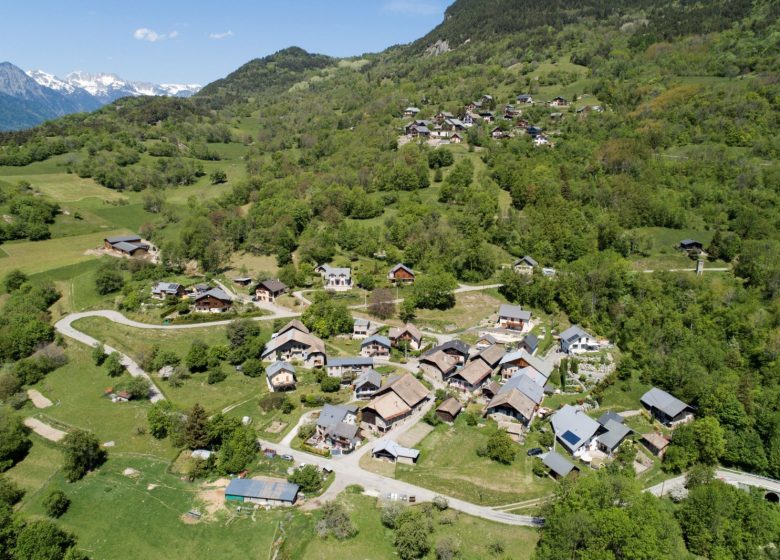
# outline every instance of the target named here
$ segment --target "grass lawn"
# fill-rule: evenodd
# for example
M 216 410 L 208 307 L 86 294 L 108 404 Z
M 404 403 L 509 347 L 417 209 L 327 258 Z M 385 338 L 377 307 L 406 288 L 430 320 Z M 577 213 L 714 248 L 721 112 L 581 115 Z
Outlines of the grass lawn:
M 32 280 L 40 282 L 52 281 L 62 296 L 52 307 L 53 319 L 57 319 L 67 312 L 79 311 L 91 308 L 100 308 L 113 307 L 113 300 L 117 294 L 101 295 L 96 292 L 94 284 L 95 273 L 102 263 L 102 259 L 95 259 L 84 262 L 65 266 L 31 275 Z
M 104 369 L 96 366 L 91 361 L 90 351 L 86 346 L 76 342 L 70 342 L 67 352 L 70 362 L 48 375 L 34 387 L 54 403 L 50 408 L 38 410 L 28 403 L 24 411 L 26 415 L 39 417 L 42 421 L 67 427 L 76 427 L 89 430 L 95 433 L 101 442 L 115 441 L 114 451 L 149 454 L 169 459 L 173 459 L 175 452 L 168 440 L 157 440 L 146 434 L 137 434 L 137 428 L 147 428 L 147 412 L 150 405 L 147 401 L 113 403 L 103 396 L 105 388 L 114 386 L 119 382 L 127 382 L 129 378 L 111 379 Z
M 379 560 L 392 560 L 398 557 L 392 544 L 393 531 L 381 525 L 381 513 L 376 499 L 355 493 L 348 489 L 339 499 L 345 504 L 358 531 L 354 538 L 343 541 L 339 541 L 332 538 L 322 539 L 313 537 L 304 551 L 304 558 L 316 560 L 366 559 Z M 486 547 L 493 542 L 501 542 L 506 551 L 511 551 L 511 555 L 505 556 L 518 560 L 530 559 L 538 537 L 536 531 L 530 528 L 505 526 L 465 515 L 446 512 L 445 514 L 433 513 L 433 533 L 428 537 L 433 547 L 442 537 L 451 537 L 460 543 L 460 560 L 476 560 L 491 557 Z M 440 518 L 453 515 L 453 523 L 449 525 L 440 523 Z M 435 556 L 432 551 L 426 558 Z
M 8 254 L 8 258 L 0 259 L 0 275 L 5 275 L 9 270 L 18 269 L 28 274 L 33 274 L 95 259 L 97 257 L 84 253 L 90 249 L 94 249 L 102 245 L 105 236 L 126 234 L 128 230 L 118 229 L 75 236 L 65 237 L 40 241 L 14 241 L 3 244 L 3 250 Z
M 13 182 L 24 180 L 28 181 L 33 189 L 37 190 L 57 203 L 75 202 L 90 197 L 94 197 L 104 200 L 118 200 L 124 197 L 119 191 L 106 188 L 99 185 L 91 179 L 77 177 L 79 175 L 60 172 L 20 174 L 13 176 Z M 0 174 L 5 175 L 5 169 L 1 168 Z M 26 169 L 31 170 L 35 165 L 30 165 Z
M 33 445 L 28 454 L 23 460 L 3 474 L 18 485 L 26 492 L 20 505 L 23 510 L 35 497 L 36 493 L 59 471 L 62 460 L 62 455 L 57 445 L 33 434 L 32 439 Z
M 458 419 L 454 426 L 440 425 L 417 446 L 421 453 L 417 465 L 396 465 L 396 478 L 478 504 L 499 505 L 517 502 L 546 495 L 552 492 L 554 482 L 536 477 L 531 472 L 533 459 L 526 456 L 518 445 L 518 456 L 512 465 L 503 465 L 477 455 L 477 449 L 485 445 L 493 429 L 491 423 L 481 427 L 467 425 L 464 420 Z
M 181 520 L 182 513 L 201 506 L 197 497 L 199 485 L 185 482 L 167 473 L 168 462 L 146 457 L 111 454 L 108 462 L 98 471 L 73 484 L 66 484 L 59 474 L 49 486 L 63 489 L 73 501 L 70 508 L 58 523 L 79 536 L 79 545 L 93 558 L 143 558 L 147 559 L 196 558 L 244 559 L 250 550 L 262 558 L 267 558 L 279 524 L 287 515 L 282 511 L 261 512 L 253 516 L 236 516 L 233 510 L 224 509 L 217 513 L 215 521 L 187 524 Z M 295 514 L 286 524 L 286 530 L 295 535 L 311 535 L 308 517 Z M 125 468 L 137 469 L 139 475 L 131 477 L 122 474 Z M 35 503 L 28 509 L 33 513 L 41 512 L 41 504 Z
M 414 322 L 418 327 L 435 331 L 446 332 L 453 330 L 461 330 L 478 324 L 492 314 L 496 313 L 501 300 L 485 292 L 467 292 L 456 294 L 456 306 L 447 310 L 427 310 L 421 309 L 417 310 L 417 317 Z
M 75 327 L 95 338 L 128 354 L 137 361 L 157 343 L 163 349 L 173 351 L 183 359 L 188 351 L 193 340 L 199 339 L 209 345 L 226 344 L 225 327 L 210 327 L 206 324 L 203 329 L 173 330 L 143 330 L 116 324 L 105 319 L 97 317 L 90 317 L 74 322 Z M 226 379 L 216 384 L 210 385 L 206 382 L 207 373 L 195 373 L 179 387 L 174 387 L 163 381 L 158 381 L 158 387 L 175 405 L 183 409 L 191 408 L 195 403 L 201 403 L 211 414 L 226 407 L 258 396 L 267 389 L 263 378 L 250 378 L 236 372 L 227 364 L 222 365 L 229 372 Z

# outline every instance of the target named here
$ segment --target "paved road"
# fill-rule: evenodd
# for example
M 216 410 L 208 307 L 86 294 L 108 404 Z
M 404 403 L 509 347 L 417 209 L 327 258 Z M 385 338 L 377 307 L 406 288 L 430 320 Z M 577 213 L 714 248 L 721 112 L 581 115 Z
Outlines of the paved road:
M 259 440 L 264 447 L 271 447 L 279 453 L 291 454 L 297 463 L 313 464 L 331 469 L 336 475 L 336 482 L 341 488 L 353 484 L 362 486 L 366 491 L 372 491 L 381 496 L 389 493 L 402 494 L 415 497 L 417 501 L 432 501 L 439 493 L 401 481 L 363 470 L 357 465 L 345 460 L 335 460 L 301 452 L 281 443 L 277 444 Z M 453 498 L 445 495 L 451 508 L 473 516 L 508 525 L 539 527 L 543 522 L 538 518 L 506 513 Z
M 780 481 L 775 480 L 730 469 L 720 468 L 715 470 L 715 476 L 726 483 L 751 486 L 774 492 L 780 494 Z M 666 495 L 678 488 L 683 488 L 685 483 L 685 475 L 682 475 L 651 487 L 644 490 L 658 496 Z

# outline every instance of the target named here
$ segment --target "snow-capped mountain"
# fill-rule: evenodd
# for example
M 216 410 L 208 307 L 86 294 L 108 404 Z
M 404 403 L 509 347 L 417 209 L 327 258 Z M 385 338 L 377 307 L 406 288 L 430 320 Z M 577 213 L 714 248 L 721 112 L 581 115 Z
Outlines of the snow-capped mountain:
M 41 70 L 30 70 L 25 72 L 9 62 L 0 63 L 0 130 L 11 130 L 33 126 L 47 120 L 71 113 L 95 110 L 101 106 L 126 96 L 165 96 L 188 97 L 199 91 L 202 86 L 195 84 L 158 84 L 125 80 L 114 74 L 104 73 L 92 74 L 80 71 L 71 73 L 62 78 Z
M 145 82 L 136 82 L 125 80 L 115 74 L 107 73 L 91 74 L 80 70 L 67 75 L 64 79 L 54 78 L 67 85 L 84 90 L 105 103 L 110 102 L 122 97 L 148 95 L 170 96 L 189 97 L 201 89 L 201 85 L 193 84 L 156 84 Z M 30 75 L 35 78 L 35 71 L 30 71 Z

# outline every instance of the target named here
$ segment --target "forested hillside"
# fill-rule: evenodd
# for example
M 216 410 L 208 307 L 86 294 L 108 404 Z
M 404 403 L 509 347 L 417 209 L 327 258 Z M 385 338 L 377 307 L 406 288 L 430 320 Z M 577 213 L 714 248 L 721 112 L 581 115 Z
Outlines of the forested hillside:
M 444 23 L 417 42 L 358 58 L 339 60 L 293 48 L 250 62 L 190 99 L 124 99 L 91 114 L 69 116 L 26 132 L 0 134 L 0 166 L 7 170 L 37 162 L 53 162 L 74 176 L 91 179 L 112 192 L 143 192 L 144 220 L 140 233 L 160 246 L 166 269 L 180 274 L 194 261 L 202 273 L 220 270 L 236 252 L 275 257 L 286 285 L 304 285 L 316 263 L 341 262 L 374 274 L 388 262 L 401 262 L 447 283 L 497 281 L 504 297 L 588 328 L 614 341 L 622 353 L 617 369 L 596 391 L 631 391 L 637 382 L 654 384 L 695 405 L 698 416 L 713 419 L 716 462 L 780 479 L 780 48 L 780 4 L 769 0 L 707 2 L 458 0 L 447 11 Z M 463 118 L 466 105 L 487 95 L 497 116 L 522 93 L 541 101 L 522 108 L 522 119 L 544 130 L 553 146 L 539 148 L 509 120 L 474 125 L 464 133 L 464 143 L 434 147 L 414 140 L 404 144 L 404 108 L 416 106 L 424 120 L 443 110 Z M 30 216 L 55 212 L 1 173 L 0 205 L 11 219 L 0 224 L 0 240 L 45 238 Z M 695 553 L 718 558 L 755 558 L 755 546 L 724 556 L 690 539 L 701 532 L 682 523 L 682 535 L 668 535 L 668 558 L 674 558 L 682 537 Z M 664 467 L 678 473 L 703 460 L 694 436 L 675 440 Z M 709 258 L 705 266 L 724 270 L 699 276 L 676 272 L 696 265 L 674 247 L 689 236 L 702 242 Z M 558 271 L 555 276 L 521 277 L 504 268 L 525 254 Z M 173 201 L 169 189 L 193 185 L 203 176 L 213 177 L 213 194 Z M 540 546 L 541 558 L 559 558 L 559 544 L 546 533 Z M 560 110 L 544 104 L 558 95 L 573 102 Z M 677 521 L 648 505 L 647 510 L 677 528 Z M 647 513 L 638 501 L 632 524 Z M 241 161 L 221 178 L 228 161 Z M 447 41 L 446 49 L 429 49 L 438 41 Z M 708 498 L 698 490 L 697 508 Z M 740 497 L 727 496 L 735 509 Z

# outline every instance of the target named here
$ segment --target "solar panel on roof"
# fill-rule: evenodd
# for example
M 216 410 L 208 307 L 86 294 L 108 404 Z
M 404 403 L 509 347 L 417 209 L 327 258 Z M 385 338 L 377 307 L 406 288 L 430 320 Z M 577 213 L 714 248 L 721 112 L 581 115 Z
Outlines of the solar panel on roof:
M 574 445 L 578 443 L 580 439 L 576 434 L 571 431 L 566 431 L 561 437 L 563 438 L 562 439 L 569 443 L 569 444 Z

